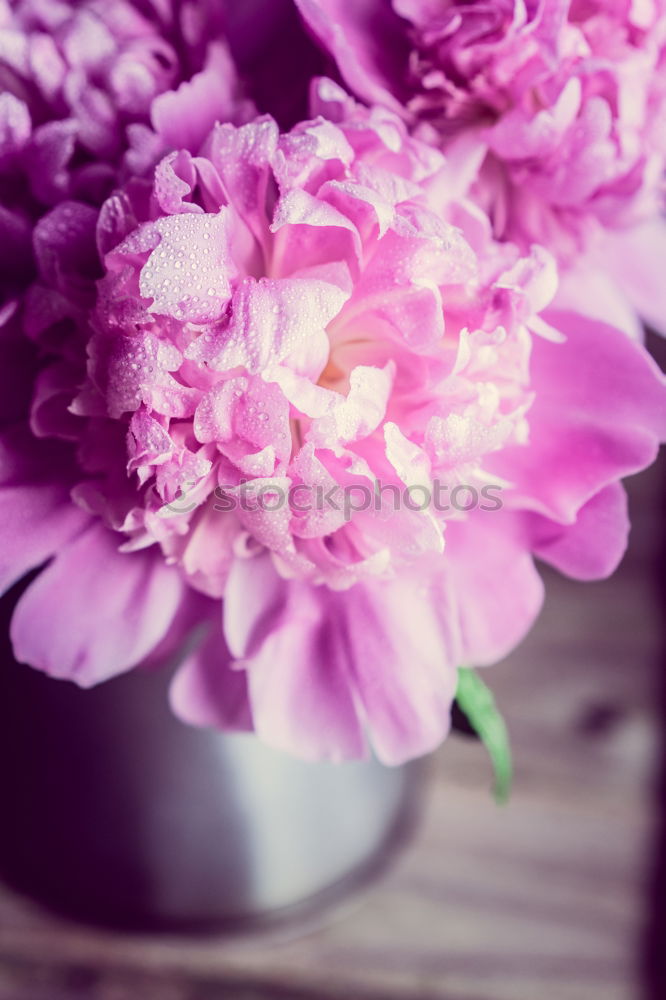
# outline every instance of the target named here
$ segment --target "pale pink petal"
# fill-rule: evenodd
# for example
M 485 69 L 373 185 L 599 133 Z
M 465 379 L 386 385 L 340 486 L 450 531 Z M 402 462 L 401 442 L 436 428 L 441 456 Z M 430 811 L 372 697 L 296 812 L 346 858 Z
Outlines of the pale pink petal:
M 0 96 L 0 167 L 10 166 L 11 162 L 23 149 L 30 138 L 32 127 L 30 112 L 26 104 L 10 92 L 2 92 Z
M 181 212 L 190 211 L 199 214 L 203 211 L 201 207 L 191 201 L 186 200 L 192 193 L 197 181 L 197 174 L 191 156 L 187 150 L 178 150 L 167 155 L 157 164 L 154 174 L 154 193 L 161 209 L 167 214 L 176 214 Z
M 210 160 L 220 179 L 228 201 L 232 203 L 257 240 L 264 243 L 268 226 L 265 214 L 270 174 L 270 167 L 276 151 L 279 133 L 275 122 L 267 116 L 239 128 L 224 124 L 217 126 L 210 135 L 204 147 L 204 155 Z
M 340 310 L 347 296 L 337 286 L 315 280 L 295 279 L 245 278 L 233 294 L 231 321 L 226 329 L 220 329 L 208 342 L 199 340 L 188 352 L 188 357 L 206 358 L 211 367 L 222 371 L 241 366 L 251 373 L 256 373 L 287 360 L 292 369 L 301 374 L 317 374 L 324 366 L 329 348 L 325 330 L 327 324 Z
M 143 297 L 153 300 L 149 311 L 200 324 L 219 318 L 225 308 L 231 293 L 230 279 L 234 274 L 227 233 L 227 213 L 222 209 L 216 214 L 180 214 L 159 219 L 152 225 L 160 238 L 157 248 L 153 250 L 140 274 L 140 292 Z
M 605 270 L 584 259 L 577 259 L 571 267 L 564 270 L 560 276 L 557 294 L 552 306 L 556 309 L 579 314 L 623 330 L 631 339 L 639 342 L 643 341 L 643 326 L 636 312 L 637 305 L 633 306 L 617 281 Z
M 623 291 L 644 322 L 666 335 L 666 283 L 663 276 L 663 263 L 666 258 L 666 223 L 660 218 L 640 226 L 610 235 L 604 241 L 602 250 L 604 266 L 608 269 L 611 278 Z
M 384 369 L 366 366 L 356 366 L 349 375 L 349 390 L 346 396 L 341 396 L 328 414 L 314 421 L 306 439 L 319 447 L 330 448 L 334 450 L 343 444 L 367 437 L 379 426 L 385 417 L 395 371 L 395 365 L 389 362 Z

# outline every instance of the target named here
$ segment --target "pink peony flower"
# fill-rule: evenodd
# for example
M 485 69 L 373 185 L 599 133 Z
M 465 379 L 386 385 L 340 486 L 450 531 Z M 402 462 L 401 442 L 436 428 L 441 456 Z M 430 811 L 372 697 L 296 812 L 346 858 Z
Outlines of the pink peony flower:
M 150 169 L 165 152 L 187 141 L 201 141 L 214 120 L 244 121 L 256 112 L 243 96 L 224 39 L 223 5 L 212 4 L 206 24 L 200 21 L 206 5 L 163 0 L 0 0 L 0 262 L 4 267 L 0 283 L 0 301 L 9 307 L 36 273 L 31 230 L 47 209 L 67 199 L 99 206 L 124 175 Z
M 663 0 L 603 2 L 596 0 L 506 0 L 457 3 L 452 0 L 369 0 L 351 4 L 340 0 L 297 0 L 298 6 L 317 37 L 335 58 L 345 81 L 365 100 L 382 103 L 405 116 L 423 137 L 466 162 L 474 196 L 490 216 L 496 236 L 527 249 L 533 241 L 547 246 L 567 269 L 560 301 L 605 319 L 619 320 L 634 335 L 639 328 L 631 305 L 651 324 L 665 328 L 666 303 L 659 271 L 666 247 L 666 230 L 661 221 L 664 162 L 666 154 L 666 5 Z
M 557 284 L 550 254 L 495 241 L 484 213 L 456 193 L 456 164 L 417 139 L 392 112 L 359 107 L 326 79 L 313 88 L 313 118 L 282 134 L 268 116 L 244 125 L 217 124 L 201 144 L 166 154 L 148 180 L 134 179 L 105 203 L 99 215 L 78 201 L 63 202 L 36 225 L 34 243 L 40 276 L 26 303 L 21 329 L 39 346 L 40 360 L 28 412 L 17 405 L 2 440 L 5 500 L 0 577 L 5 587 L 47 563 L 16 604 L 11 633 L 17 659 L 86 687 L 143 663 L 157 663 L 190 643 L 171 690 L 173 709 L 190 723 L 253 729 L 268 743 L 308 758 L 360 756 L 370 747 L 388 764 L 430 751 L 446 734 L 459 664 L 486 665 L 504 656 L 532 625 L 543 595 L 534 555 L 583 580 L 612 571 L 625 547 L 628 524 L 621 478 L 651 463 L 666 429 L 664 380 L 642 347 L 607 325 L 547 309 Z

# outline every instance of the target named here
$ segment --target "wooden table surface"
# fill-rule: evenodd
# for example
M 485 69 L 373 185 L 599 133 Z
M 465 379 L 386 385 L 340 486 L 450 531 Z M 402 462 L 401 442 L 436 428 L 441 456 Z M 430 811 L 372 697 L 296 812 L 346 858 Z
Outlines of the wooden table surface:
M 489 675 L 512 734 L 516 771 L 511 805 L 498 809 L 488 793 L 489 769 L 480 746 L 463 738 L 450 739 L 432 761 L 424 814 L 415 835 L 386 876 L 334 914 L 324 926 L 237 938 L 143 937 L 102 932 L 71 924 L 40 911 L 35 905 L 0 890 L 0 1000 L 329 1000 L 622 1000 L 645 997 L 640 980 L 642 945 L 648 922 L 656 815 L 653 787 L 659 740 L 659 665 L 663 655 L 662 611 L 657 585 L 655 538 L 660 514 L 663 467 L 636 479 L 632 490 L 635 527 L 630 553 L 612 581 L 581 585 L 547 573 L 548 602 L 536 628 L 519 650 Z

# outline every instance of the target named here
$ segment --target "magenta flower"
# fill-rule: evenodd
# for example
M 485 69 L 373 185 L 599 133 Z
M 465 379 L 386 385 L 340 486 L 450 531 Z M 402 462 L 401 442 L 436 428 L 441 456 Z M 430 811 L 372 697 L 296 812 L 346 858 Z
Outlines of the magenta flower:
M 243 95 L 224 40 L 223 5 L 213 4 L 204 23 L 205 4 L 119 0 L 0 0 L 0 262 L 2 266 L 0 302 L 10 309 L 35 274 L 32 229 L 46 210 L 68 198 L 98 207 L 124 175 L 150 169 L 165 152 L 187 141 L 201 141 L 214 120 L 244 121 L 256 112 Z
M 5 0 L 0 11 L 0 63 L 3 86 L 3 160 L 24 153 L 22 162 L 36 195 L 47 204 L 68 196 L 80 197 L 115 179 L 109 171 L 127 149 L 127 126 L 152 123 L 158 131 L 169 114 L 173 89 L 212 62 L 206 85 L 197 83 L 198 98 L 208 105 L 217 101 L 217 115 L 222 121 L 234 115 L 234 71 L 220 39 L 211 47 L 203 41 L 203 28 L 188 15 L 191 5 L 185 5 L 176 20 L 178 6 L 116 0 L 112 4 L 97 0 L 47 2 L 43 0 Z M 191 100 L 190 113 L 197 113 L 197 104 Z
M 430 141 L 467 162 L 473 194 L 491 217 L 496 236 L 527 248 L 534 241 L 547 246 L 568 269 L 560 300 L 605 318 L 617 318 L 634 334 L 638 327 L 627 300 L 650 322 L 663 329 L 666 303 L 659 271 L 666 247 L 666 230 L 661 222 L 663 173 L 666 153 L 666 4 L 661 0 L 649 2 L 582 0 L 503 0 L 457 3 L 452 0 L 366 0 L 361 4 L 339 0 L 295 0 L 314 33 L 335 58 L 345 80 L 364 100 L 382 103 L 401 114 Z
M 641 347 L 607 325 L 546 309 L 557 285 L 552 258 L 538 246 L 527 253 L 494 240 L 483 212 L 455 195 L 455 164 L 409 134 L 394 113 L 360 108 L 326 79 L 314 86 L 312 119 L 281 135 L 273 119 L 214 126 L 202 144 L 166 154 L 148 180 L 132 180 L 97 212 L 75 200 L 60 204 L 35 227 L 34 243 L 40 274 L 27 299 L 21 327 L 41 352 L 28 412 L 18 404 L 3 438 L 4 507 L 1 576 L 5 587 L 48 562 L 17 603 L 11 634 L 18 659 L 84 687 L 173 654 L 194 631 L 200 643 L 184 660 L 172 685 L 172 706 L 186 721 L 254 731 L 271 744 L 310 758 L 359 756 L 370 747 L 391 764 L 430 750 L 445 736 L 460 663 L 489 664 L 507 653 L 533 623 L 543 595 L 533 555 L 582 580 L 611 572 L 624 550 L 628 525 L 620 478 L 652 462 L 666 427 L 664 379 Z

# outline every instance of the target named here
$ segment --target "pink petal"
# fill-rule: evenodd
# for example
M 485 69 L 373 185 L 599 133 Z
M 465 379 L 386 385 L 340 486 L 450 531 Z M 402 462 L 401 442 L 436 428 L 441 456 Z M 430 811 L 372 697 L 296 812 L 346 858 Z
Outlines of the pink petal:
M 220 598 L 224 593 L 229 571 L 234 561 L 233 544 L 242 529 L 237 520 L 227 511 L 219 510 L 210 497 L 207 502 L 191 518 L 188 534 L 182 539 L 182 547 L 180 554 L 182 568 L 192 586 L 211 597 Z M 219 624 L 219 603 L 216 607 L 216 625 Z
M 377 0 L 295 0 L 306 23 L 331 53 L 348 85 L 366 100 L 390 108 L 399 113 L 404 113 L 403 107 L 392 91 L 391 82 L 405 78 L 408 52 L 403 23 L 394 13 L 388 3 Z
M 16 160 L 30 139 L 32 128 L 30 112 L 26 103 L 10 92 L 6 91 L 0 94 L 0 169 L 12 165 L 12 161 Z
M 628 514 L 626 493 L 620 483 L 613 483 L 598 493 L 581 508 L 573 525 L 561 525 L 535 514 L 528 515 L 534 554 L 566 574 L 580 580 L 593 580 L 605 578 L 615 571 L 626 549 L 630 526 Z
M 417 574 L 401 573 L 393 581 L 372 583 L 360 583 L 339 595 L 340 611 L 340 642 L 349 659 L 348 671 L 353 676 L 357 699 L 362 706 L 370 742 L 379 760 L 388 765 L 398 764 L 431 751 L 442 741 L 449 729 L 451 704 L 455 695 L 459 657 L 451 601 L 441 581 L 426 578 L 424 583 Z
M 218 319 L 224 311 L 231 293 L 230 279 L 234 276 L 235 270 L 230 251 L 226 225 L 227 211 L 223 208 L 216 214 L 182 214 L 163 217 L 151 225 L 161 236 L 159 244 L 149 257 L 140 274 L 140 292 L 143 297 L 152 299 L 151 312 L 174 317 L 179 320 L 201 323 Z
M 35 227 L 33 237 L 35 255 L 41 276 L 46 284 L 64 293 L 80 291 L 82 277 L 89 278 L 97 276 L 98 262 L 95 237 L 97 213 L 92 207 L 76 202 L 65 201 L 41 218 Z
M 30 422 L 31 430 L 36 437 L 57 437 L 69 440 L 76 440 L 80 429 L 80 422 L 67 408 L 77 393 L 81 382 L 81 373 L 76 366 L 64 361 L 51 363 L 42 369 L 35 380 Z
M 320 601 L 335 597 L 329 591 L 313 589 L 309 584 L 281 579 L 266 555 L 237 561 L 231 572 L 224 602 L 225 633 L 231 650 L 242 659 L 246 669 L 255 730 L 261 738 L 271 745 L 309 759 L 358 757 L 364 754 L 364 742 L 349 685 L 344 656 L 336 631 L 334 616 L 327 613 Z
M 203 211 L 200 206 L 190 201 L 184 200 L 192 193 L 197 181 L 197 175 L 190 154 L 185 150 L 179 150 L 169 154 L 160 161 L 155 168 L 153 188 L 155 197 L 161 209 L 167 214 L 176 214 L 182 212 L 189 211 L 199 214 Z
M 446 734 L 456 682 L 457 636 L 450 623 L 450 602 L 438 581 L 421 584 L 411 576 L 385 583 L 359 584 L 341 593 L 279 578 L 266 556 L 243 561 L 232 572 L 225 602 L 225 631 L 233 649 L 244 656 L 256 733 L 272 745 L 304 757 L 342 759 L 364 754 L 363 727 L 379 759 L 391 765 L 432 750 Z
M 175 714 L 186 723 L 197 726 L 214 727 L 228 731 L 252 731 L 253 725 L 248 698 L 246 672 L 240 668 L 233 669 L 233 664 L 223 636 L 219 619 L 208 626 L 208 634 L 186 658 L 179 667 L 171 683 L 169 694 L 170 705 Z
M 242 366 L 250 373 L 258 373 L 270 366 L 286 361 L 297 373 L 318 375 L 325 363 L 328 353 L 328 339 L 324 329 L 342 307 L 347 296 L 337 286 L 317 280 L 245 278 L 239 285 L 233 295 L 231 320 L 227 328 L 220 331 L 210 343 L 197 341 L 187 353 L 191 357 L 207 358 L 211 367 L 223 371 Z
M 666 258 L 666 223 L 660 218 L 651 222 L 614 234 L 605 234 L 603 245 L 603 262 L 611 276 L 645 322 L 666 336 L 666 283 L 664 279 L 663 263 Z
M 247 658 L 255 653 L 276 624 L 280 623 L 284 615 L 288 596 L 288 588 L 283 579 L 279 577 L 268 554 L 245 559 L 236 559 L 231 569 L 225 593 L 224 610 L 224 633 L 230 650 L 236 658 Z
M 643 329 L 642 324 L 631 301 L 619 285 L 618 280 L 613 277 L 604 269 L 577 257 L 575 264 L 561 273 L 556 297 L 553 304 L 555 309 L 579 314 L 623 330 L 629 338 L 640 342 L 643 338 Z M 666 316 L 666 310 L 662 315 Z
M 269 117 L 265 117 L 236 129 L 230 125 L 219 125 L 212 132 L 205 146 L 204 154 L 212 163 L 222 183 L 228 203 L 233 204 L 246 224 L 259 242 L 264 242 L 268 226 L 266 215 L 267 196 L 271 166 L 277 145 L 279 132 L 276 123 Z
M 72 181 L 70 167 L 70 163 L 76 148 L 78 129 L 77 121 L 71 119 L 47 121 L 36 129 L 30 142 L 27 169 L 32 190 L 36 197 L 47 204 L 54 204 L 69 194 Z
M 457 608 L 461 658 L 458 665 L 486 666 L 506 656 L 524 636 L 535 621 L 543 600 L 543 585 L 526 544 L 521 521 L 500 511 L 479 511 L 464 520 L 447 522 L 445 556 L 447 577 Z
M 234 64 L 226 47 L 218 41 L 211 45 L 206 68 L 178 87 L 175 91 L 168 91 L 158 96 L 152 103 L 151 116 L 153 126 L 168 148 L 185 148 L 194 153 L 198 152 L 204 140 L 217 122 L 226 121 L 234 117 L 238 107 L 236 88 L 237 80 Z
M 41 565 L 78 535 L 90 521 L 89 515 L 71 501 L 68 478 L 69 454 L 49 441 L 48 446 L 34 440 L 26 428 L 16 428 L 0 435 L 0 494 L 4 511 L 0 527 L 0 592 L 4 592 L 29 571 Z
M 30 586 L 18 602 L 11 625 L 11 636 L 16 658 L 54 677 L 71 680 L 83 687 L 89 687 L 129 670 L 147 656 L 164 637 L 183 597 L 183 584 L 177 569 L 166 566 L 161 555 L 152 549 L 125 555 L 118 551 L 119 536 L 96 523 L 58 553 L 49 565 Z
M 245 663 L 254 725 L 257 735 L 268 744 L 306 759 L 327 759 L 338 760 L 366 756 L 365 743 L 346 671 L 346 661 L 333 618 L 323 613 L 318 618 L 293 616 L 271 631 L 258 652 Z M 298 602 L 301 616 L 307 603 L 316 604 L 318 594 L 309 589 L 301 589 L 295 584 L 284 584 L 300 593 L 291 599 Z
M 336 394 L 335 404 L 329 413 L 314 421 L 306 440 L 313 443 L 318 447 L 336 449 L 341 445 L 367 437 L 377 428 L 384 419 L 392 386 L 395 369 L 394 363 L 390 362 L 382 369 L 372 366 L 356 366 L 351 372 L 349 378 L 350 384 L 349 391 L 346 396 Z
M 348 217 L 329 204 L 299 188 L 287 192 L 278 202 L 271 228 L 276 235 L 274 258 L 275 274 L 287 276 L 307 265 L 318 265 L 331 262 L 344 261 L 355 266 L 362 250 L 358 230 Z
M 536 396 L 528 415 L 530 434 L 529 444 L 506 447 L 499 455 L 489 457 L 486 464 L 490 471 L 512 484 L 517 501 L 524 507 L 565 523 L 573 523 L 578 510 L 604 487 L 649 465 L 655 459 L 660 441 L 666 436 L 666 380 L 642 346 L 629 340 L 620 330 L 571 313 L 545 312 L 545 321 L 568 336 L 562 344 L 534 337 L 531 367 L 531 386 Z

